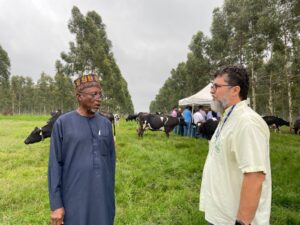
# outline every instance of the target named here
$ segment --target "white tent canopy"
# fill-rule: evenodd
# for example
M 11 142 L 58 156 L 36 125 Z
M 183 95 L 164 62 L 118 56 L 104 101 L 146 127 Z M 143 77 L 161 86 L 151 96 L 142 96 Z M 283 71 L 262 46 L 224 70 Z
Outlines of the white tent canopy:
M 194 105 L 210 105 L 211 101 L 212 101 L 212 97 L 210 92 L 211 88 L 211 84 L 210 83 L 202 89 L 200 91 L 193 95 L 180 100 L 179 101 L 179 106 Z

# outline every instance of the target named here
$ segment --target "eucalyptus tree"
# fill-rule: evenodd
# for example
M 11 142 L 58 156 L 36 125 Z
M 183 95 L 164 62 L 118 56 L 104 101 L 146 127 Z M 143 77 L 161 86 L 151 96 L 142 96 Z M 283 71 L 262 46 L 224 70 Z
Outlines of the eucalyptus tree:
M 191 44 L 189 46 L 191 52 L 188 53 L 188 57 L 186 64 L 186 68 L 188 76 L 186 77 L 187 79 L 187 87 L 188 85 L 187 94 L 189 95 L 194 94 L 194 93 L 199 91 L 201 87 L 202 87 L 206 86 L 209 81 L 210 81 L 211 77 L 210 75 L 211 69 L 210 59 L 207 53 L 208 44 L 207 39 L 202 32 L 198 31 L 192 38 Z
M 158 111 L 169 112 L 173 106 L 178 104 L 178 100 L 184 97 L 191 95 L 200 90 L 200 88 L 205 86 L 211 79 L 210 75 L 211 67 L 208 55 L 207 54 L 207 39 L 202 32 L 198 31 L 192 38 L 191 44 L 189 46 L 190 51 L 187 56 L 187 61 L 183 63 L 178 64 L 176 70 L 172 69 L 170 77 L 165 81 L 164 85 L 160 88 L 159 92 L 156 96 L 154 101 L 152 101 L 150 107 L 150 111 Z
M 6 51 L 3 49 L 1 45 L 0 46 L 0 111 L 10 111 L 10 98 L 9 91 L 10 85 L 9 87 L 10 69 L 10 60 Z
M 35 113 L 34 106 L 34 99 L 35 85 L 31 77 L 26 76 L 24 79 L 25 79 L 25 82 L 23 88 L 24 92 L 23 90 L 24 97 L 23 95 L 23 102 L 22 113 L 31 113 L 31 114 Z
M 230 43 L 230 39 L 232 34 L 231 28 L 228 22 L 227 16 L 222 8 L 215 8 L 213 11 L 211 30 L 211 38 L 207 40 L 207 53 L 209 56 L 213 69 L 215 69 L 226 65 L 230 65 L 235 63 L 235 57 L 232 52 L 232 48 Z
M 59 109 L 63 112 L 69 111 L 75 108 L 76 108 L 76 102 L 74 97 L 75 93 L 73 85 L 72 79 L 64 73 L 63 66 L 60 62 L 61 61 L 56 61 L 56 71 L 57 71 L 54 77 L 55 87 L 54 86 L 55 98 L 55 105 L 57 106 L 57 110 Z
M 54 85 L 54 81 L 52 77 L 44 73 L 43 72 L 37 82 L 35 90 L 35 98 L 34 96 L 35 104 L 35 110 L 40 113 L 47 114 L 47 112 L 50 112 L 56 110 L 55 99 Z
M 55 96 L 54 94 L 55 100 L 55 104 L 57 107 L 57 109 L 59 109 L 64 112 L 69 111 L 75 108 L 76 108 L 76 104 L 75 100 L 74 95 L 75 94 L 73 84 L 71 78 L 62 73 L 58 72 L 57 72 L 54 78 L 55 83 L 54 88 Z
M 11 79 L 11 83 L 10 87 L 11 93 L 11 100 L 13 114 L 14 113 L 18 112 L 18 114 L 21 114 L 22 108 L 24 103 L 23 99 L 25 92 L 24 94 L 25 88 L 24 90 L 25 82 L 25 78 L 21 76 L 12 76 Z
M 285 0 L 287 1 L 276 0 L 278 12 L 278 21 L 280 21 L 280 29 L 279 36 L 283 43 L 284 49 L 284 63 L 285 61 L 284 69 L 284 73 L 286 81 L 288 107 L 289 121 L 293 122 L 293 97 L 292 95 L 293 81 L 295 74 L 292 74 L 292 69 L 293 61 L 298 57 L 299 51 L 297 50 L 299 45 L 300 25 L 300 11 L 299 1 L 293 0 Z
M 236 61 L 235 63 L 243 65 L 247 67 L 250 74 L 251 82 L 252 106 L 256 111 L 256 94 L 258 75 L 257 71 L 262 67 L 263 63 L 264 54 L 267 47 L 267 39 L 263 32 L 261 25 L 264 20 L 268 17 L 269 1 L 263 0 L 229 0 L 225 1 L 224 8 L 227 18 L 228 23 L 231 30 L 231 34 L 230 43 L 233 50 L 233 54 L 237 55 Z
M 248 21 L 246 16 L 248 12 L 246 11 L 245 4 L 246 0 L 228 0 L 224 2 L 223 9 L 225 15 L 225 19 L 227 23 L 227 26 L 230 30 L 230 38 L 228 42 L 230 46 L 230 53 L 233 60 L 233 63 L 238 64 L 245 65 L 245 59 L 246 55 L 244 46 L 247 40 L 248 25 Z
M 98 74 L 101 80 L 102 89 L 104 98 L 102 103 L 103 107 L 112 110 L 124 110 L 133 111 L 133 107 L 130 95 L 128 91 L 127 84 L 122 75 L 115 61 L 111 48 L 112 47 L 111 42 L 107 37 L 104 23 L 103 25 L 102 18 L 94 11 L 88 12 L 86 16 L 82 15 L 78 7 L 74 6 L 72 10 L 72 17 L 68 25 L 70 32 L 75 35 L 75 42 L 70 42 L 70 50 L 68 53 L 62 52 L 61 57 L 65 64 L 63 67 L 66 74 L 73 76 L 73 75 L 80 76 L 85 73 L 89 73 L 90 72 Z

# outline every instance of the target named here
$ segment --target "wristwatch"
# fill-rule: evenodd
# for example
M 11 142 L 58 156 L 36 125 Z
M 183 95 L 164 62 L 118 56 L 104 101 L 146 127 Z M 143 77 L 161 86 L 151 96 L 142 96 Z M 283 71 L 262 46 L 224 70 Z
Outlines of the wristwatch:
M 235 222 L 235 225 L 247 225 L 245 223 L 237 219 Z M 251 225 L 250 223 L 249 225 Z

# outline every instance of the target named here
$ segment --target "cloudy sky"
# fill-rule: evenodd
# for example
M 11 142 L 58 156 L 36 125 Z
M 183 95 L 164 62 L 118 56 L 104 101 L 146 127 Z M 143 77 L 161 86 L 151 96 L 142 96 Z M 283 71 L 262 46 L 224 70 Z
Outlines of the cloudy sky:
M 143 111 L 149 111 L 149 103 L 153 100 L 166 79 L 170 76 L 171 69 L 176 68 L 178 63 L 186 60 L 189 45 L 194 34 L 200 30 L 209 36 L 213 8 L 222 6 L 224 0 L 79 0 L 4 0 L 0 0 L 0 44 L 8 53 L 11 63 L 11 75 L 31 76 L 35 82 L 43 71 L 53 77 L 55 73 L 55 61 L 60 58 L 60 53 L 68 50 L 70 41 L 74 40 L 67 27 L 68 22 L 71 17 L 71 9 L 75 4 L 84 15 L 89 11 L 95 10 L 103 19 L 108 37 L 112 42 L 115 59 L 122 73 L 128 84 L 129 89 L 136 112 Z

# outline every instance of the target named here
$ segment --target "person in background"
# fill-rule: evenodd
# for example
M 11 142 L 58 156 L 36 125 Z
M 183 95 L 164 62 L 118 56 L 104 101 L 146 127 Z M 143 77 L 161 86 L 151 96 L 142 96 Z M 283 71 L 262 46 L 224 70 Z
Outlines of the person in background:
M 171 115 L 173 117 L 177 117 L 177 108 L 175 105 L 172 110 Z
M 197 111 L 193 114 L 193 123 L 192 128 L 193 126 L 193 130 L 192 132 L 194 137 L 200 137 L 197 131 L 198 131 L 198 128 L 201 124 L 205 122 L 205 117 L 204 119 L 202 112 L 201 114 L 201 109 L 203 108 L 199 107 L 198 107 Z
M 206 113 L 206 118 L 207 120 L 211 119 L 216 120 L 218 119 L 218 115 L 214 110 L 213 112 L 210 106 L 208 109 L 207 115 Z
M 246 70 L 242 67 L 230 66 L 216 72 L 211 88 L 211 92 L 214 102 L 212 109 L 224 114 L 209 144 L 209 152 L 204 166 L 202 180 L 200 195 L 200 210 L 205 212 L 205 218 L 209 224 L 218 225 L 225 225 L 229 224 L 242 225 L 269 225 L 271 206 L 271 177 L 269 145 L 269 141 L 270 135 L 268 127 L 260 115 L 255 112 L 248 106 L 246 101 L 249 87 L 249 78 Z
M 204 106 L 200 105 L 199 108 L 199 110 L 198 110 L 202 115 L 204 119 L 204 123 L 207 119 L 206 118 L 206 113 L 204 109 Z
M 203 115 L 202 110 L 203 112 L 202 108 L 199 107 L 197 111 L 193 114 L 193 118 L 194 124 L 203 123 L 205 122 L 205 117 Z
M 172 109 L 171 116 L 173 117 L 177 117 L 177 106 L 174 106 Z M 174 127 L 173 131 L 176 135 L 178 128 L 178 124 L 176 127 Z
M 76 96 L 79 105 L 77 109 L 60 116 L 55 123 L 52 132 L 50 146 L 50 152 L 48 168 L 48 180 L 49 196 L 51 211 L 51 225 L 113 225 L 115 214 L 115 199 L 114 195 L 115 177 L 115 146 L 112 131 L 112 127 L 109 120 L 97 113 L 101 102 L 101 88 L 97 76 L 93 74 L 89 74 L 81 77 L 75 80 Z
M 182 110 L 179 106 L 177 113 L 177 117 L 179 120 L 179 124 L 177 126 L 178 130 L 177 128 L 177 134 L 183 136 L 184 134 L 184 128 L 185 124 L 182 112 Z
M 191 131 L 192 117 L 192 111 L 191 113 L 192 107 L 190 106 L 186 106 L 185 110 L 183 112 L 183 116 L 185 124 L 184 129 L 184 136 L 189 136 L 191 135 Z

